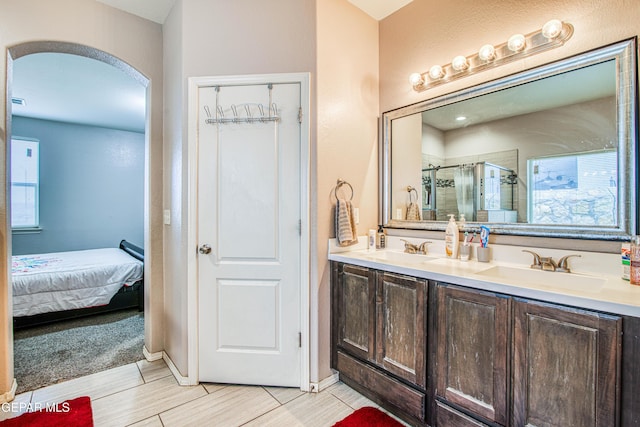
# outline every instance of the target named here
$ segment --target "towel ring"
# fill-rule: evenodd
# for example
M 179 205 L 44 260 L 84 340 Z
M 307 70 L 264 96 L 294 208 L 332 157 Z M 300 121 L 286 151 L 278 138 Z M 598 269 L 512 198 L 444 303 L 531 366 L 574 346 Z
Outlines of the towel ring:
M 334 190 L 334 195 L 337 201 L 338 199 L 337 191 L 344 185 L 347 185 L 351 191 L 351 195 L 349 199 L 350 201 L 353 199 L 354 193 L 353 186 L 352 188 L 351 184 L 346 181 L 339 179 L 338 178 L 337 183 L 337 184 Z
M 407 191 L 409 194 L 409 202 L 412 203 L 413 203 L 412 197 L 412 193 L 415 192 L 416 198 L 416 202 L 418 198 L 418 193 L 416 189 L 415 188 L 411 186 L 407 186 Z

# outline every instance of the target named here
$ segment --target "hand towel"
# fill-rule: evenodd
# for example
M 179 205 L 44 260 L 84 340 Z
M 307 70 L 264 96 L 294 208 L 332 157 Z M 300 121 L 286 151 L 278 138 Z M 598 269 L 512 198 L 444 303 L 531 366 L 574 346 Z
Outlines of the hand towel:
M 357 233 L 353 208 L 351 202 L 343 199 L 338 199 L 336 204 L 335 221 L 336 238 L 339 246 L 348 246 L 357 243 Z
M 414 202 L 410 202 L 407 207 L 406 214 L 406 220 L 417 221 L 421 220 L 420 210 L 418 204 Z

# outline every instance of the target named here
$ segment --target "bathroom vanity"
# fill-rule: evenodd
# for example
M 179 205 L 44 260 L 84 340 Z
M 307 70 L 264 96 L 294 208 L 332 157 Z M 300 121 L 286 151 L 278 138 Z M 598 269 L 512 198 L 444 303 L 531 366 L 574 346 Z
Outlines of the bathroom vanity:
M 640 426 L 640 288 L 620 279 L 620 256 L 615 244 L 638 234 L 637 143 L 637 46 L 633 38 L 516 74 L 384 112 L 381 119 L 380 164 L 380 219 L 394 242 L 394 236 L 429 235 L 447 230 L 446 216 L 465 217 L 464 231 L 477 234 L 483 225 L 492 229 L 492 262 L 484 263 L 444 258 L 444 243 L 429 245 L 429 255 L 405 254 L 400 244 L 383 251 L 350 250 L 346 252 L 331 251 L 332 366 L 343 381 L 412 424 L 436 426 Z M 580 253 L 540 248 L 546 259 L 580 255 L 561 266 L 524 252 L 539 249 L 513 246 L 520 236 L 523 242 L 549 247 L 556 238 L 572 239 L 570 247 L 585 249 Z M 405 214 L 415 191 L 422 218 Z M 412 83 L 415 91 L 428 90 L 437 78 Z M 604 253 L 587 252 L 595 243 L 608 243 Z
M 465 262 L 428 255 L 405 254 L 398 250 L 373 251 L 357 250 L 330 254 L 332 277 L 332 367 L 338 371 L 341 380 L 413 425 L 448 426 L 595 426 L 638 425 L 640 421 L 640 375 L 637 353 L 640 349 L 640 289 L 614 276 L 593 274 L 557 273 L 531 270 L 525 265 L 493 261 L 489 263 Z

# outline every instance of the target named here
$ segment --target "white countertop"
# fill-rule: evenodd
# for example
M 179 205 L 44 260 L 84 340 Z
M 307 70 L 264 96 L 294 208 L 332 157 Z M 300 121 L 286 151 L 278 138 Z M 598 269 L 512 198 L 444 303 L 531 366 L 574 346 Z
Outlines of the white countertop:
M 470 261 L 445 258 L 443 242 L 435 241 L 430 245 L 429 255 L 403 253 L 403 242 L 393 237 L 388 239 L 388 250 L 366 250 L 366 237 L 356 246 L 340 248 L 330 241 L 329 260 L 336 261 L 473 288 L 611 313 L 640 317 L 640 286 L 633 285 L 621 278 L 621 255 L 572 251 L 574 252 L 510 246 L 491 246 L 494 260 L 486 263 L 475 261 L 475 248 Z M 571 273 L 551 272 L 531 269 L 532 255 L 522 252 L 523 249 L 534 250 L 542 256 L 552 256 L 556 261 L 562 256 L 569 254 L 579 254 L 580 258 L 570 258 Z M 420 239 L 406 238 L 413 243 L 421 243 Z

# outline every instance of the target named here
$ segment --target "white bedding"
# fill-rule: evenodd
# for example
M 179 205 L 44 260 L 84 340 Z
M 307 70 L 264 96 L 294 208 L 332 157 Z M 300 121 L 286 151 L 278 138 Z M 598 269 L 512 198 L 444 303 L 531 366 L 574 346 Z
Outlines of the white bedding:
M 122 286 L 130 286 L 143 277 L 143 263 L 118 248 L 106 248 L 89 250 L 12 256 L 13 317 L 25 316 L 43 313 L 106 305 Z

